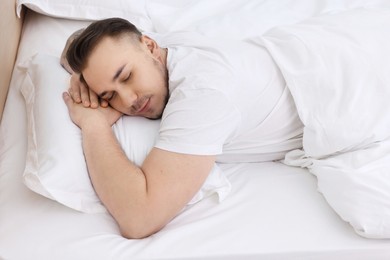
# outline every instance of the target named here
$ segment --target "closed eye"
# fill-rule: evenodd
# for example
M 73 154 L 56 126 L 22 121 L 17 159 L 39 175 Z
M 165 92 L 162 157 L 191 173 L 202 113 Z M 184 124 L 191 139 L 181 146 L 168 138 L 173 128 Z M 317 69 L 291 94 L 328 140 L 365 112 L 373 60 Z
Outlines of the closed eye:
M 129 80 L 131 76 L 131 73 L 129 73 L 127 77 L 122 81 L 125 82 Z
M 110 101 L 115 97 L 115 92 L 110 93 L 112 94 L 105 100 L 109 102 Z
M 113 99 L 113 98 L 115 95 L 115 93 L 113 92 L 104 92 L 104 94 L 99 96 L 101 97 L 99 98 L 101 98 L 107 101 L 108 102 Z

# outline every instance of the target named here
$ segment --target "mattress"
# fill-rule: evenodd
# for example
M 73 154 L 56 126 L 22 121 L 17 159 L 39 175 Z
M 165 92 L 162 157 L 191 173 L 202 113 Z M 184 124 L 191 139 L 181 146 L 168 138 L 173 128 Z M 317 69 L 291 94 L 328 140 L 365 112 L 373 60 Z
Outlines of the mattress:
M 279 162 L 228 164 L 220 164 L 232 185 L 232 191 L 223 202 L 219 202 L 214 195 L 184 209 L 178 216 L 159 232 L 145 239 L 126 239 L 121 236 L 114 220 L 108 213 L 81 213 L 35 193 L 26 187 L 22 181 L 26 158 L 27 140 L 26 128 L 27 122 L 24 101 L 19 91 L 20 81 L 20 71 L 16 69 L 13 75 L 0 130 L 0 259 L 159 259 L 258 259 L 308 259 L 312 260 L 329 259 L 360 260 L 367 259 L 390 259 L 390 240 L 370 240 L 358 236 L 348 223 L 344 222 L 331 208 L 317 189 L 317 179 L 305 169 L 285 165 Z M 29 11 L 26 16 L 22 39 L 16 64 L 21 64 L 35 53 L 42 52 L 59 57 L 67 37 L 78 28 L 85 26 L 87 22 L 48 17 Z

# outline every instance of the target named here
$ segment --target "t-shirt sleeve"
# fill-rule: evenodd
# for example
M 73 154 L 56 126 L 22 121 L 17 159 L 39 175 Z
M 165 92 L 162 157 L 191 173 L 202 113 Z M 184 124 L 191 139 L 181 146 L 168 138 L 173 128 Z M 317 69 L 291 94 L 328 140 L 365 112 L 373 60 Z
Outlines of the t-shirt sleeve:
M 189 154 L 204 155 L 217 155 L 222 153 L 224 144 L 229 143 L 230 139 L 236 135 L 240 125 L 241 120 L 241 116 L 237 109 L 225 94 L 218 90 L 210 89 L 187 89 L 173 92 L 163 114 L 159 135 L 155 147 L 173 152 Z

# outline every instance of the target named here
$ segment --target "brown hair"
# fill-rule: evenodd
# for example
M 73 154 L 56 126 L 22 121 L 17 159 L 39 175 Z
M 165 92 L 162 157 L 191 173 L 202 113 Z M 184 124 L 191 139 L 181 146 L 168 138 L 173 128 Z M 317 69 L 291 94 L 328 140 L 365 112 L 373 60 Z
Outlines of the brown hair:
M 99 43 L 101 39 L 107 36 L 112 37 L 119 37 L 125 34 L 132 36 L 132 38 L 140 41 L 142 35 L 140 31 L 133 24 L 128 21 L 124 19 L 118 18 L 110 18 L 97 21 L 92 23 L 71 43 L 67 52 L 66 57 L 70 66 L 75 72 L 80 73 L 86 67 L 86 62 L 94 47 Z

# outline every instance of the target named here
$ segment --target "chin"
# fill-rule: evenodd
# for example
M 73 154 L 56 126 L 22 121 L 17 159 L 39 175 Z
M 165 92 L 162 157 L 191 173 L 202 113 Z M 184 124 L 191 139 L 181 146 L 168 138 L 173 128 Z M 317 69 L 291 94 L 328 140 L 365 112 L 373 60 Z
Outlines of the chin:
M 149 115 L 143 116 L 146 118 L 152 120 L 156 120 L 161 119 L 162 115 L 162 113 L 155 115 Z

